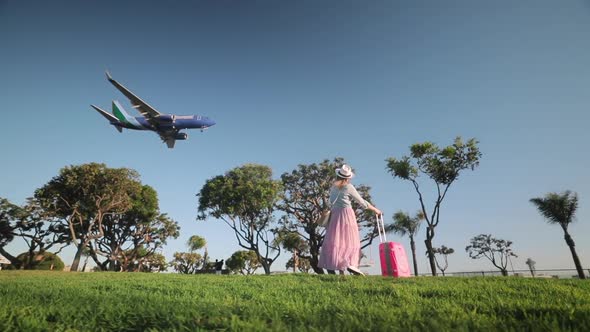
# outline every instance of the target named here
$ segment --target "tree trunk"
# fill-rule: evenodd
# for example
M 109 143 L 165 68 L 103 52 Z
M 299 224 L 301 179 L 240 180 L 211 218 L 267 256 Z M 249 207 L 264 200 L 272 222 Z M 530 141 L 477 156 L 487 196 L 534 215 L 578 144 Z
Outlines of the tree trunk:
M 427 229 L 425 243 L 427 250 L 432 276 L 436 276 L 437 274 L 437 270 L 436 266 L 434 253 L 433 251 L 432 240 L 434 237 L 434 230 L 430 225 Z
M 505 269 L 501 269 L 502 276 L 508 276 L 508 271 Z
M 584 279 L 586 278 L 583 270 L 578 256 L 575 249 L 575 244 L 573 240 L 565 228 L 564 230 L 564 236 L 565 240 L 569 247 L 573 258 L 578 275 L 580 279 Z
M 262 260 L 261 258 L 261 264 L 264 270 L 266 275 L 270 275 L 271 271 L 270 270 L 270 265 L 268 261 L 268 260 L 263 258 Z
M 410 238 L 411 248 L 413 261 L 414 273 L 415 276 L 418 276 L 418 269 L 417 262 L 416 251 L 415 242 L 413 236 L 410 236 Z
M 87 264 L 89 257 L 90 256 L 86 256 L 84 261 L 83 266 L 81 271 L 84 272 L 85 272 Z
M 324 270 L 323 269 L 318 267 L 319 259 L 319 248 L 315 248 L 315 251 L 313 247 L 313 245 L 310 249 L 310 265 L 313 270 L 316 274 L 324 274 Z
M 80 244 L 78 245 L 76 253 L 71 266 L 70 269 L 71 272 L 77 272 L 79 265 L 81 257 L 82 252 L 84 247 L 84 241 L 80 241 Z

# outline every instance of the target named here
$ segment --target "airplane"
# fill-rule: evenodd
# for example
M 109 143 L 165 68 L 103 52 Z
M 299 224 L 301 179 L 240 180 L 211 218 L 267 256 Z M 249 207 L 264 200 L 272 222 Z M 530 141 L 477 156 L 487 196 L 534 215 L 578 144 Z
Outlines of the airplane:
M 124 128 L 138 130 L 148 130 L 156 132 L 167 145 L 170 149 L 174 148 L 176 140 L 187 140 L 188 134 L 179 131 L 186 129 L 201 129 L 201 132 L 217 123 L 207 117 L 199 115 L 186 115 L 162 114 L 135 95 L 125 87 L 111 77 L 110 72 L 106 72 L 107 79 L 111 83 L 124 95 L 129 99 L 132 105 L 141 115 L 140 117 L 132 117 L 127 113 L 118 101 L 113 100 L 112 105 L 112 114 L 94 105 L 90 105 L 111 123 L 120 133 Z

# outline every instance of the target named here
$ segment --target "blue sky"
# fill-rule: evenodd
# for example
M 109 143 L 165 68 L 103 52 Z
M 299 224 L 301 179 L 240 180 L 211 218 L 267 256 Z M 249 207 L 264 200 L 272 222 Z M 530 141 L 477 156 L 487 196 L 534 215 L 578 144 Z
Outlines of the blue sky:
M 590 4 L 586 1 L 503 1 L 484 1 L 182 1 L 166 2 L 0 1 L 0 111 L 5 124 L 0 132 L 4 156 L 0 167 L 0 196 L 19 204 L 67 165 L 95 162 L 138 170 L 144 183 L 157 189 L 161 209 L 181 225 L 181 236 L 167 245 L 163 253 L 170 259 L 174 251 L 184 251 L 187 238 L 196 233 L 206 238 L 212 258 L 226 258 L 239 248 L 229 227 L 217 221 L 196 222 L 197 200 L 195 196 L 206 180 L 250 161 L 272 167 L 275 178 L 302 165 L 342 156 L 357 170 L 354 183 L 372 186 L 373 203 L 385 212 L 386 221 L 398 210 L 414 212 L 419 206 L 412 184 L 394 179 L 385 171 L 385 158 L 406 155 L 411 144 L 428 140 L 447 146 L 457 136 L 478 138 L 483 155 L 479 169 L 463 173 L 446 198 L 434 243 L 456 249 L 449 259 L 449 271 L 493 269 L 487 261 L 469 259 L 464 250 L 470 238 L 484 232 L 514 242 L 514 269 L 524 269 L 528 256 L 537 262 L 537 268 L 575 268 L 559 227 L 546 224 L 528 200 L 551 191 L 575 190 L 580 196 L 577 221 L 570 227 L 583 266 L 590 267 L 589 157 L 587 151 L 590 96 Z M 188 141 L 181 141 L 170 151 L 154 133 L 126 131 L 121 135 L 88 105 L 95 104 L 108 110 L 114 98 L 130 109 L 128 101 L 105 80 L 104 70 L 161 112 L 209 115 L 218 124 L 206 132 L 190 131 Z M 418 238 L 420 271 L 427 272 L 423 228 Z M 285 254 L 273 266 L 273 270 L 284 270 Z M 388 239 L 404 243 L 409 251 L 407 240 L 391 234 Z M 19 252 L 25 248 L 16 241 L 8 249 Z M 62 257 L 68 265 L 73 255 L 67 250 Z M 434 189 L 427 180 L 422 187 Z M 371 255 L 378 262 L 375 246 Z

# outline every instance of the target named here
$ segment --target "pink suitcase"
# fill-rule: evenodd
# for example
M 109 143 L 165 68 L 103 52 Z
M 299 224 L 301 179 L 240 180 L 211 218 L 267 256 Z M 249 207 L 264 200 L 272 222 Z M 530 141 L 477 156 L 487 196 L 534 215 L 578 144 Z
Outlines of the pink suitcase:
M 411 272 L 406 253 L 402 244 L 394 242 L 387 242 L 385 237 L 383 215 L 377 217 L 377 224 L 379 233 L 380 241 L 379 249 L 381 266 L 382 276 L 405 277 L 411 277 Z

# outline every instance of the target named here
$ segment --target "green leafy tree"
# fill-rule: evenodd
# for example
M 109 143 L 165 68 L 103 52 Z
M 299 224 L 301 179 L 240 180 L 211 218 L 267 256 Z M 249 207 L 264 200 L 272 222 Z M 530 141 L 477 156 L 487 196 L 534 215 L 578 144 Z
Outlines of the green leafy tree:
M 459 177 L 460 172 L 467 169 L 473 170 L 478 166 L 481 155 L 475 139 L 471 139 L 464 143 L 461 138 L 457 137 L 452 145 L 442 148 L 431 142 L 418 143 L 410 146 L 410 156 L 405 156 L 400 159 L 392 158 L 387 159 L 387 169 L 395 178 L 410 181 L 413 185 L 416 192 L 427 224 L 425 242 L 432 274 L 436 276 L 436 265 L 432 242 L 435 235 L 435 228 L 439 225 L 441 205 L 450 187 Z M 418 179 L 420 174 L 424 174 L 434 181 L 437 195 L 432 208 L 429 213 Z
M 309 259 L 301 258 L 294 256 L 289 259 L 285 265 L 286 269 L 293 269 L 294 272 L 299 271 L 297 272 L 308 273 L 313 270 L 312 269 Z
M 198 269 L 206 270 L 209 269 L 206 249 L 205 250 L 205 257 L 196 252 L 206 246 L 206 241 L 203 237 L 196 235 L 192 235 L 188 240 L 186 244 L 190 252 L 175 252 L 173 261 L 169 264 L 178 272 L 184 274 L 191 274 L 196 273 Z
M 14 231 L 15 234 L 23 240 L 29 249 L 28 256 L 20 260 L 21 268 L 31 269 L 38 264 L 35 261 L 35 257 L 40 257 L 48 250 L 56 245 L 61 246 L 55 254 L 60 253 L 63 248 L 69 245 L 68 238 L 64 234 L 67 229 L 60 221 L 59 219 L 53 218 L 44 211 L 40 206 L 38 201 L 33 198 L 29 198 L 26 204 L 20 210 Z
M 155 253 L 151 255 L 147 259 L 143 261 L 141 266 L 140 271 L 145 272 L 163 272 L 167 270 L 167 268 L 168 264 L 167 264 L 165 256 L 159 253 Z
M 448 267 L 448 255 L 455 253 L 453 248 L 449 248 L 443 245 L 439 248 L 433 248 L 435 255 L 436 264 L 443 276 L 445 276 L 445 272 Z M 444 261 L 444 266 L 441 261 L 440 263 L 436 257 L 436 255 L 440 255 L 443 257 Z
M 90 241 L 91 256 L 100 270 L 123 271 L 137 271 L 142 267 L 144 261 L 150 261 L 155 253 L 161 250 L 169 238 L 176 238 L 180 235 L 178 223 L 159 211 L 158 197 L 156 191 L 148 185 L 141 185 L 141 190 L 130 194 L 131 206 L 128 210 L 122 213 L 112 213 L 105 216 L 103 220 L 104 236 Z
M 278 230 L 275 238 L 275 242 L 281 245 L 287 251 L 292 253 L 292 258 L 288 261 L 292 264 L 287 263 L 293 270 L 294 273 L 299 267 L 299 263 L 304 261 L 310 262 L 306 259 L 300 259 L 300 254 L 309 252 L 309 247 L 308 242 L 303 239 L 299 234 L 282 230 Z
M 319 226 L 316 222 L 322 212 L 329 208 L 328 195 L 335 177 L 335 169 L 345 163 L 343 158 L 336 158 L 332 161 L 324 160 L 320 164 L 298 165 L 296 169 L 289 173 L 285 173 L 281 175 L 282 184 L 284 189 L 283 199 L 278 205 L 278 209 L 287 213 L 280 219 L 277 231 L 283 234 L 292 233 L 307 242 L 307 250 L 299 250 L 296 255 L 301 259 L 309 260 L 312 268 L 318 275 L 325 272 L 318 266 L 320 248 L 325 235 L 325 228 Z M 362 248 L 369 246 L 378 235 L 377 227 L 374 214 L 363 208 L 353 201 L 352 206 L 355 212 L 362 236 L 361 243 Z M 370 187 L 363 185 L 354 185 L 358 192 L 366 201 L 371 201 Z
M 187 242 L 190 251 L 193 252 L 201 249 L 207 245 L 206 241 L 203 237 L 196 235 L 192 235 Z
M 138 180 L 139 176 L 136 171 L 125 168 L 108 168 L 105 164 L 90 163 L 76 166 L 69 166 L 61 169 L 59 174 L 41 188 L 35 191 L 35 197 L 40 203 L 43 209 L 52 217 L 65 219 L 68 227 L 69 242 L 76 243 L 76 252 L 71 267 L 71 271 L 77 271 L 83 249 L 93 240 L 102 238 L 104 234 L 103 221 L 106 215 L 123 213 L 130 209 L 132 205 L 131 196 L 136 195 L 141 189 L 141 185 Z
M 163 254 L 157 253 L 150 253 L 146 250 L 139 250 L 139 257 L 141 258 L 131 261 L 127 261 L 121 265 L 121 270 L 131 272 L 159 272 L 166 271 L 168 264 Z
M 192 252 L 188 253 L 184 252 L 175 252 L 173 256 L 173 260 L 170 262 L 170 266 L 176 271 L 182 274 L 195 274 L 199 269 L 202 266 L 203 258 L 199 253 Z
M 414 275 L 418 277 L 418 268 L 416 254 L 416 248 L 414 238 L 417 234 L 420 226 L 421 221 L 425 218 L 421 211 L 417 212 L 415 216 L 411 217 L 407 214 L 401 211 L 397 211 L 393 216 L 394 223 L 392 226 L 392 231 L 402 236 L 408 235 L 410 242 L 412 254 L 414 270 Z
M 575 243 L 568 231 L 568 226 L 573 222 L 578 205 L 578 195 L 568 190 L 561 194 L 555 193 L 549 193 L 541 198 L 532 198 L 530 200 L 537 208 L 550 224 L 558 224 L 562 229 L 564 233 L 564 238 L 566 243 L 570 249 L 571 254 L 580 279 L 584 279 L 586 278 L 579 258 L 575 249 Z
M 12 266 L 16 268 L 20 268 L 20 261 L 3 248 L 13 240 L 15 235 L 16 223 L 19 217 L 22 213 L 22 209 L 18 205 L 12 204 L 9 200 L 0 197 L 0 254 L 10 261 Z
M 189 251 L 192 252 L 205 248 L 203 257 L 202 268 L 204 270 L 209 270 L 211 269 L 210 265 L 208 252 L 207 247 L 207 243 L 205 239 L 204 238 L 197 235 L 192 235 L 187 242 L 187 246 L 189 247 Z
M 0 243 L 0 253 L 7 257 L 16 268 L 31 269 L 37 264 L 33 259 L 58 244 L 62 244 L 62 247 L 56 252 L 58 253 L 68 244 L 66 239 L 60 234 L 59 230 L 64 228 L 59 222 L 47 215 L 35 199 L 29 198 L 24 206 L 20 207 L 10 203 L 6 200 L 0 199 L 0 232 L 2 232 Z M 29 249 L 28 254 L 25 258 L 17 259 L 3 250 L 3 246 L 15 237 L 22 239 Z
M 209 215 L 224 222 L 233 230 L 240 247 L 255 252 L 266 274 L 270 274 L 271 264 L 280 256 L 280 247 L 273 243 L 274 235 L 271 228 L 274 220 L 275 205 L 280 198 L 281 187 L 280 182 L 272 179 L 272 170 L 266 166 L 254 164 L 249 164 L 233 169 L 222 175 L 207 180 L 199 194 L 198 220 L 205 220 Z
M 494 266 L 500 270 L 503 276 L 508 276 L 507 265 L 511 256 L 518 257 L 511 249 L 512 242 L 506 240 L 493 238 L 490 234 L 480 234 L 470 240 L 470 245 L 465 248 L 466 251 L 471 259 L 478 259 L 484 257 L 491 261 Z
M 250 250 L 242 250 L 234 252 L 230 258 L 226 259 L 225 263 L 230 272 L 236 274 L 249 275 L 254 274 L 257 269 L 261 267 L 261 265 L 258 259 L 258 255 L 254 252 Z
M 30 254 L 28 251 L 18 255 L 17 258 L 20 262 L 21 267 L 27 265 L 27 269 L 34 270 L 48 270 L 61 271 L 65 268 L 63 261 L 56 254 L 48 252 L 34 252 L 32 261 L 30 258 Z

